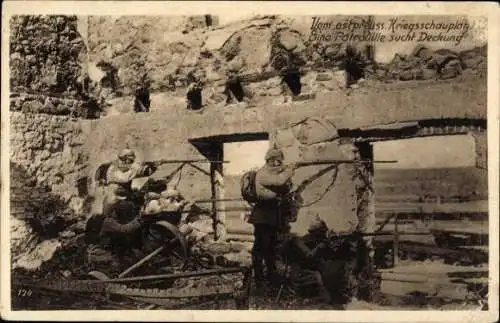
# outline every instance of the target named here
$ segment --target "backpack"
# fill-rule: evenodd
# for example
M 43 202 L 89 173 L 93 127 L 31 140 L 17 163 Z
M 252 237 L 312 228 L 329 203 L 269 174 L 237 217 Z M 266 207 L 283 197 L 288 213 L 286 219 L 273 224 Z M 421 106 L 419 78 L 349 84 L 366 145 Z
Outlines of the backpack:
M 244 173 L 241 179 L 241 194 L 244 200 L 249 203 L 256 203 L 258 200 L 256 189 L 256 185 L 255 181 L 257 172 L 256 170 L 251 170 Z

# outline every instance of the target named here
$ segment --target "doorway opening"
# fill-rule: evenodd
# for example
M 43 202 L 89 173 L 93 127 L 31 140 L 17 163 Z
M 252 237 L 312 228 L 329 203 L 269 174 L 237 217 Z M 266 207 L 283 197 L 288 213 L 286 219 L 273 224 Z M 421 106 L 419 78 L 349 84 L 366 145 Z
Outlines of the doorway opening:
M 397 163 L 374 165 L 374 176 L 375 208 L 377 223 L 375 230 L 392 231 L 397 230 L 406 234 L 399 236 L 399 251 L 394 256 L 408 257 L 416 244 L 423 246 L 419 257 L 431 258 L 438 248 L 450 247 L 457 248 L 466 248 L 487 244 L 487 211 L 487 173 L 476 167 L 475 139 L 471 134 L 427 137 L 373 142 L 374 160 L 396 160 Z
M 251 235 L 253 231 L 253 227 L 248 223 L 245 217 L 248 215 L 249 205 L 242 199 L 240 186 L 241 176 L 247 171 L 264 165 L 264 158 L 269 146 L 269 133 L 250 133 L 246 134 L 238 134 L 200 138 L 191 141 L 196 148 L 210 160 L 225 161 L 229 163 L 211 163 L 210 172 L 212 196 L 212 215 L 214 219 L 214 229 L 221 235 L 228 237 L 232 235 Z

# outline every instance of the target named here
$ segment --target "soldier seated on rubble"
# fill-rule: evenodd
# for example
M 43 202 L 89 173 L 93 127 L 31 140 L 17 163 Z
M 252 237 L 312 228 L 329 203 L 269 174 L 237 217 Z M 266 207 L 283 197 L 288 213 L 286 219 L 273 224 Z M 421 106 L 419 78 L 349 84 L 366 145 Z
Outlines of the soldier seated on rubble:
M 99 269 L 103 269 L 109 273 L 116 273 L 123 269 L 122 266 L 130 263 L 140 257 L 141 239 L 141 230 L 143 221 L 139 214 L 139 211 L 136 205 L 128 199 L 129 195 L 127 190 L 122 187 L 118 186 L 115 191 L 116 202 L 106 206 L 102 215 L 99 228 L 93 228 L 94 231 L 98 232 L 97 237 L 89 243 L 88 252 L 89 262 Z
M 147 214 L 155 214 L 165 212 L 172 213 L 176 213 L 181 212 L 192 203 L 181 195 L 179 191 L 171 188 L 168 188 L 159 194 L 151 192 L 146 195 L 147 202 L 144 211 Z
M 206 228 L 205 218 L 198 216 L 202 213 L 209 212 L 207 211 L 195 206 L 194 202 L 185 199 L 179 191 L 175 189 L 169 188 L 159 194 L 155 193 L 148 193 L 147 198 L 147 202 L 144 211 L 146 215 L 158 214 L 163 212 L 170 213 L 174 217 L 178 218 L 179 230 L 191 242 L 195 243 L 201 241 L 206 238 L 211 231 L 211 228 Z

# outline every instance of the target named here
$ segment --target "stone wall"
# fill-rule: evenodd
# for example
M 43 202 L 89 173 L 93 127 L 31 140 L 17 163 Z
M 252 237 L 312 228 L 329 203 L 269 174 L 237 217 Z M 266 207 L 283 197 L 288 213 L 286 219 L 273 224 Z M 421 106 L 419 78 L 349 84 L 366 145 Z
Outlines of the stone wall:
M 77 182 L 85 173 L 87 157 L 81 148 L 85 141 L 87 134 L 84 122 L 76 122 L 65 116 L 55 116 L 43 114 L 28 114 L 17 112 L 11 112 L 10 119 L 10 130 L 11 134 L 10 149 L 10 160 L 25 171 L 27 176 L 31 177 L 38 186 L 46 186 L 54 193 L 60 196 L 76 211 L 82 211 L 84 197 L 79 195 Z
M 90 109 L 89 102 L 87 101 L 61 97 L 57 97 L 46 95 L 22 93 L 15 93 L 10 95 L 10 111 L 16 111 L 25 113 L 57 115 L 67 115 L 86 118 Z
M 98 83 L 96 90 L 101 96 L 106 97 L 117 95 L 132 95 L 136 88 L 147 82 L 153 91 L 181 85 L 186 81 L 186 76 L 198 62 L 200 50 L 204 41 L 200 36 L 207 29 L 217 25 L 217 17 L 211 16 L 155 16 L 120 17 L 88 16 L 88 23 L 89 62 L 90 68 L 96 70 L 95 74 L 90 72 L 90 77 L 93 81 Z
M 186 29 L 186 25 L 192 18 L 180 17 L 89 17 L 88 29 L 89 39 L 89 74 L 91 79 L 98 84 L 94 92 L 107 100 L 124 95 L 132 95 L 138 87 L 145 86 L 152 92 L 169 92 L 185 88 L 194 81 L 198 81 L 210 88 L 214 88 L 217 95 L 223 95 L 223 88 L 219 87 L 230 75 L 260 75 L 289 68 L 310 65 L 314 69 L 323 66 L 333 69 L 341 67 L 342 61 L 346 54 L 346 47 L 335 44 L 319 42 L 313 44 L 308 42 L 307 29 L 304 24 L 298 24 L 289 17 L 270 16 L 259 17 L 218 27 L 201 24 L 194 24 L 196 28 Z M 364 46 L 359 46 L 359 56 L 366 60 Z
M 277 97 L 258 97 L 248 106 L 234 105 L 218 109 L 207 109 L 200 113 L 185 110 L 184 102 L 165 93 L 152 96 L 151 113 L 122 115 L 97 121 L 104 127 L 126 133 L 130 129 L 138 128 L 139 134 L 146 130 L 147 136 L 153 135 L 152 130 L 145 128 L 151 126 L 158 132 L 163 127 L 168 128 L 169 137 L 184 141 L 188 138 L 204 137 L 236 133 L 264 132 L 271 129 L 284 127 L 298 122 L 308 117 L 323 116 L 331 117 L 338 129 L 353 129 L 377 124 L 441 118 L 465 118 L 486 119 L 486 80 L 476 75 L 464 77 L 454 81 L 428 82 L 411 82 L 400 84 L 363 85 L 349 93 L 340 89 L 317 93 L 315 99 L 298 102 L 288 102 L 284 104 L 276 104 Z M 123 112 L 129 105 L 128 101 L 117 102 L 115 108 Z
M 27 15 L 25 16 L 14 16 L 10 22 L 10 86 L 11 92 L 17 92 L 21 93 L 28 92 L 42 93 L 46 94 L 50 93 L 77 99 L 81 90 L 82 77 L 85 73 L 86 55 L 86 47 L 77 29 L 77 16 L 63 16 L 51 15 L 43 16 Z

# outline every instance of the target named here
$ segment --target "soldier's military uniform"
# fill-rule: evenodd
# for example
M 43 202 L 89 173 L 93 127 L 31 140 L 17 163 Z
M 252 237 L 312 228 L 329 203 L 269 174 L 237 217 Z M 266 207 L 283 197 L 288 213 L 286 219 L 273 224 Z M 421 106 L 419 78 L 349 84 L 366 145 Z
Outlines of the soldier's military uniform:
M 281 207 L 280 202 L 283 197 L 291 188 L 291 178 L 293 174 L 293 169 L 282 167 L 283 157 L 283 153 L 277 149 L 270 149 L 266 155 L 266 164 L 257 171 L 255 182 L 258 201 L 254 206 L 250 215 L 248 222 L 254 225 L 254 235 L 255 239 L 252 251 L 252 259 L 255 275 L 255 280 L 257 285 L 261 285 L 264 277 L 263 266 L 263 261 L 266 266 L 268 279 L 272 280 L 276 275 L 275 255 L 278 237 L 278 233 L 282 228 L 282 220 L 280 219 Z
M 135 161 L 136 155 L 131 149 L 125 149 L 118 154 L 118 159 L 111 164 L 107 171 L 106 177 L 108 189 L 107 188 L 104 204 L 105 209 L 107 205 L 111 205 L 117 201 L 117 197 L 114 192 L 118 189 L 124 189 L 130 194 L 132 190 L 131 185 L 132 180 L 136 178 L 148 175 L 152 171 L 147 167 Z
M 141 247 L 140 231 L 142 227 L 142 220 L 135 204 L 127 199 L 127 191 L 119 186 L 115 192 L 116 201 L 112 204 L 108 204 L 104 210 L 103 217 L 99 232 L 99 238 L 97 242 L 88 246 L 88 252 L 89 262 L 95 266 L 98 270 L 103 270 L 109 273 L 118 273 L 128 261 L 126 260 L 134 257 L 136 253 L 133 249 Z
M 309 287 L 314 286 L 318 288 L 316 291 L 325 302 L 335 302 L 339 304 L 345 304 L 355 296 L 355 287 L 356 281 L 353 280 L 356 263 L 356 242 L 350 238 L 352 237 L 332 239 L 328 234 L 328 228 L 323 220 L 317 219 L 311 225 L 306 235 L 302 237 L 292 236 L 285 245 L 285 255 L 292 269 L 291 274 L 292 282 L 299 286 L 307 286 L 303 290 L 314 291 Z

